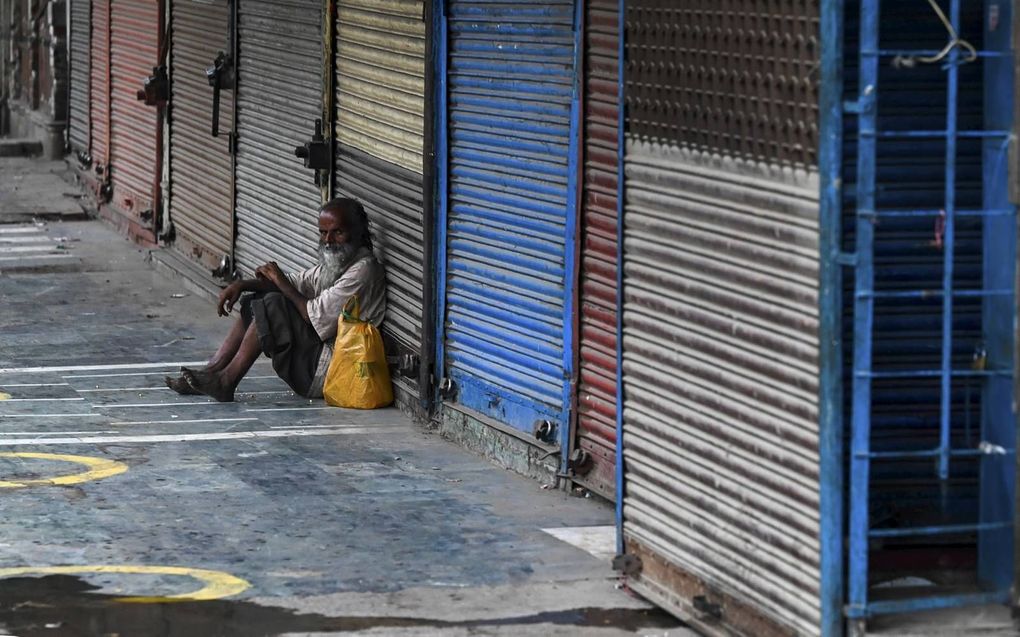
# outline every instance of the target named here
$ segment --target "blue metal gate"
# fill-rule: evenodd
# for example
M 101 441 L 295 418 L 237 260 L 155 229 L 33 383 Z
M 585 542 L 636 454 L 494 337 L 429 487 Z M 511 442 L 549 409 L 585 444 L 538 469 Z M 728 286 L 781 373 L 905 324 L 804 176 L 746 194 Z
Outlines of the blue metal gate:
M 437 359 L 445 365 L 445 377 L 455 382 L 457 403 L 521 430 L 530 431 L 536 421 L 550 420 L 559 427 L 561 442 L 566 434 L 572 362 L 572 319 L 576 212 L 577 76 L 577 8 L 572 0 L 554 0 L 538 5 L 507 0 L 450 0 L 444 3 L 440 31 L 444 49 L 441 58 L 439 108 L 442 130 L 439 143 L 441 229 L 439 233 L 441 326 Z
M 1007 601 L 1012 572 L 1015 471 L 1015 418 L 1011 409 L 1012 396 L 1015 241 L 1015 209 L 1007 200 L 1006 160 L 1011 114 L 1010 3 L 955 0 L 901 3 L 864 0 L 846 3 L 847 111 L 857 120 L 847 128 L 845 236 L 855 274 L 847 291 L 852 295 L 852 357 L 847 366 L 851 386 L 848 618 L 859 622 L 879 614 Z M 940 578 L 940 570 L 956 571 L 952 581 Z M 974 575 L 961 582 L 961 571 Z

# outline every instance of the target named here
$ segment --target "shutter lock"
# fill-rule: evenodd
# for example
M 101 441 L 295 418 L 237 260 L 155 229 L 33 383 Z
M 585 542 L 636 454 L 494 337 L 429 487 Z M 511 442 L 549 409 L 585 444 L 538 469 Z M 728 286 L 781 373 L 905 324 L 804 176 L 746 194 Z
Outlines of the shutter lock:
M 580 448 L 575 448 L 570 454 L 568 461 L 568 467 L 576 476 L 582 476 L 590 472 L 593 466 L 593 458 L 589 452 Z
M 154 106 L 161 107 L 165 106 L 169 98 L 169 82 L 167 72 L 167 68 L 164 66 L 153 67 L 153 74 L 143 80 L 143 88 L 137 92 L 137 99 L 144 102 L 148 106 Z
M 224 254 L 221 259 L 218 267 L 212 270 L 212 275 L 226 281 L 231 281 L 236 278 L 233 265 L 232 259 L 229 254 Z
M 450 400 L 456 397 L 457 391 L 456 383 L 451 378 L 443 378 L 440 382 L 438 388 L 440 397 L 446 400 Z
M 557 425 L 553 422 L 549 420 L 539 420 L 534 423 L 533 430 L 534 437 L 539 441 L 552 444 L 556 442 Z

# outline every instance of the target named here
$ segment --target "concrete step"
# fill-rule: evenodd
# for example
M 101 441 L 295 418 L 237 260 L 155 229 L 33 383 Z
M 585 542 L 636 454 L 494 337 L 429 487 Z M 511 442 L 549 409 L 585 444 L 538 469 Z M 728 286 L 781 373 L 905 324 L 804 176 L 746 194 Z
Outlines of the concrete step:
M 43 146 L 41 141 L 32 139 L 4 138 L 0 138 L 0 157 L 29 157 L 38 156 L 43 153 Z

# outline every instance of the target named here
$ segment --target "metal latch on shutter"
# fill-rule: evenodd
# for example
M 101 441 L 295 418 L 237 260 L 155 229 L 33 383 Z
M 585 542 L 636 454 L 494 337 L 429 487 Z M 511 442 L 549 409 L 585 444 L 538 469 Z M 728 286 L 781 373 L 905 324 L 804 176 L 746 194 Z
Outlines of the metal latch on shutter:
M 162 66 L 153 67 L 153 74 L 143 80 L 143 88 L 136 93 L 137 99 L 148 106 L 154 106 L 161 107 L 165 106 L 169 99 L 169 81 L 166 66 Z
M 312 139 L 304 144 L 295 148 L 295 156 L 304 160 L 304 167 L 315 170 L 314 184 L 322 187 L 324 171 L 330 170 L 331 154 L 331 144 L 324 137 L 322 131 L 322 119 L 315 119 L 315 131 Z
M 212 66 L 208 67 L 205 72 L 209 84 L 213 89 L 212 119 L 211 134 L 214 138 L 219 136 L 220 104 L 220 91 L 233 86 L 234 80 L 234 65 L 232 56 L 220 51 Z

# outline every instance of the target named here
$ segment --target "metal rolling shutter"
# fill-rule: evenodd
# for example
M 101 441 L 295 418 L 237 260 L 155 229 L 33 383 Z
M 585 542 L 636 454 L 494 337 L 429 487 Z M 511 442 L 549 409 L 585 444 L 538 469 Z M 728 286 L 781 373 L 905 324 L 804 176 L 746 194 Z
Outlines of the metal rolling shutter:
M 110 0 L 92 0 L 91 52 L 89 94 L 89 116 L 91 136 L 91 153 L 97 174 L 105 170 L 109 160 L 110 108 Z
M 170 211 L 176 234 L 176 248 L 210 268 L 216 267 L 222 256 L 231 254 L 233 226 L 232 158 L 229 151 L 229 140 L 233 119 L 233 91 L 223 90 L 220 97 L 220 136 L 212 137 L 211 126 L 213 89 L 209 85 L 204 72 L 220 51 L 229 52 L 228 31 L 229 12 L 226 1 L 202 2 L 194 0 L 173 0 L 171 19 L 173 46 L 171 53 L 171 80 L 172 115 L 170 127 Z
M 667 0 L 636 0 L 627 3 L 627 124 L 623 258 L 623 530 L 626 553 L 641 560 L 628 582 L 634 589 L 714 634 L 817 635 L 822 622 L 819 418 L 820 344 L 819 340 L 820 246 L 816 86 L 796 78 L 817 77 L 818 3 L 800 3 L 778 16 L 751 0 L 728 5 L 725 11 L 683 5 Z M 758 46 L 759 56 L 744 56 L 748 40 Z
M 294 155 L 294 148 L 310 139 L 314 131 L 314 120 L 322 118 L 322 5 L 310 0 L 294 0 L 290 2 L 248 0 L 239 5 L 238 118 L 238 150 L 236 162 L 237 265 L 248 274 L 267 260 L 276 260 L 285 271 L 301 270 L 315 263 L 318 241 L 317 210 L 321 202 L 320 190 L 313 181 L 313 171 L 306 169 Z
M 90 127 L 90 101 L 89 97 L 91 69 L 90 65 L 91 29 L 91 0 L 71 0 L 71 16 L 69 50 L 70 74 L 69 109 L 69 138 L 71 146 L 74 150 L 86 153 L 90 151 L 91 132 Z
M 159 127 L 157 109 L 137 100 L 137 92 L 158 62 L 159 34 L 162 30 L 158 0 L 111 0 L 111 45 L 110 72 L 112 84 L 111 99 L 110 162 L 113 188 L 112 205 L 132 222 L 151 228 L 153 218 L 143 219 L 143 213 L 153 211 L 155 190 L 160 178 L 157 174 Z
M 445 363 L 447 376 L 456 382 L 458 403 L 528 432 L 536 420 L 549 419 L 566 428 L 571 360 L 569 307 L 574 273 L 566 267 L 573 245 L 572 105 L 574 89 L 574 6 L 570 0 L 558 0 L 541 5 L 518 5 L 494 0 L 472 1 L 452 0 L 448 12 L 448 131 L 449 139 L 445 308 Z
M 419 354 L 422 342 L 423 288 L 425 284 L 423 232 L 423 139 L 425 27 L 421 0 L 342 0 L 338 3 L 336 71 L 337 142 L 336 179 L 337 194 L 360 199 L 371 217 L 376 251 L 386 266 L 388 285 L 388 311 L 383 332 L 411 354 Z
M 577 445 L 591 455 L 591 466 L 576 481 L 609 499 L 615 498 L 616 463 L 617 269 L 618 240 L 617 229 L 618 179 L 618 76 L 619 13 L 617 0 L 591 0 L 586 6 L 585 59 L 584 181 L 582 200 L 583 239 L 581 261 L 579 379 L 577 417 Z

